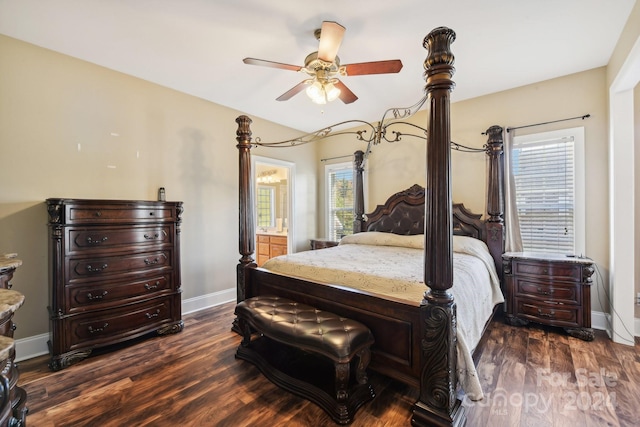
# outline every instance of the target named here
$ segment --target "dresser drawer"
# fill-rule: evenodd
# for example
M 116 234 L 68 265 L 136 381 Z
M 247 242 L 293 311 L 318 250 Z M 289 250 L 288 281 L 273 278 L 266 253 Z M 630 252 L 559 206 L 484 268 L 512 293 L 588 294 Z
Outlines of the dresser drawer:
M 170 296 L 111 310 L 105 310 L 85 315 L 75 316 L 69 319 L 69 348 L 73 349 L 79 345 L 85 346 L 98 345 L 105 341 L 112 343 L 116 341 L 132 338 L 154 330 L 164 323 L 168 323 L 174 316 L 172 303 Z
M 170 221 L 175 220 L 175 210 L 170 208 L 165 208 L 158 206 L 118 206 L 106 205 L 84 206 L 74 206 L 72 205 L 67 207 L 66 223 L 71 224 L 94 223 L 139 223 L 165 221 Z
M 101 309 L 107 308 L 125 303 L 129 303 L 157 296 L 174 290 L 170 274 L 164 275 L 153 275 L 143 279 L 137 279 L 133 281 L 102 281 L 95 283 L 67 286 L 66 291 L 67 295 L 65 301 L 69 301 L 68 313 L 71 314 L 88 310 Z
M 173 229 L 173 225 L 167 224 L 168 225 L 141 227 L 121 227 L 117 228 L 105 227 L 96 227 L 76 229 L 69 229 L 68 252 L 71 254 L 78 251 L 94 251 L 123 248 L 130 249 L 131 245 L 142 246 L 147 246 L 167 244 L 172 244 Z
M 519 317 L 527 318 L 530 320 L 543 323 L 551 323 L 556 326 L 579 326 L 580 313 L 580 308 L 571 306 L 561 305 L 557 306 L 549 305 L 545 305 L 538 302 L 533 302 L 524 298 L 515 298 L 516 309 Z
M 581 296 L 580 291 L 581 287 L 575 284 L 568 283 L 564 284 L 560 282 L 547 282 L 543 280 L 534 281 L 526 278 L 514 277 L 516 292 L 516 296 L 534 298 L 543 300 L 547 299 L 551 299 L 556 302 L 566 304 L 580 304 L 581 300 Z
M 153 251 L 123 255 L 72 259 L 68 263 L 69 269 L 67 276 L 70 282 L 79 279 L 90 279 L 103 280 L 110 275 L 130 273 L 139 275 L 152 270 L 162 268 L 171 268 L 173 258 L 171 249 L 161 251 Z
M 541 278 L 563 279 L 577 282 L 581 280 L 581 266 L 577 264 L 553 262 L 518 260 L 517 260 L 513 260 L 513 270 L 512 274 L 519 275 L 535 276 Z

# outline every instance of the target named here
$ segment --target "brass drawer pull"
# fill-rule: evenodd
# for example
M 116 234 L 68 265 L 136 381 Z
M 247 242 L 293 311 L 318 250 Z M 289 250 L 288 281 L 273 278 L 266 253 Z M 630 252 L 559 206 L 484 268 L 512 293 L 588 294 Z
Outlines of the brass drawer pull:
M 87 265 L 86 270 L 93 273 L 96 272 L 100 272 L 105 270 L 108 266 L 106 263 L 99 267 L 94 267 L 91 265 Z
M 548 269 L 544 269 L 543 268 L 542 273 L 546 275 L 547 273 L 548 275 Z
M 100 244 L 107 241 L 109 239 L 106 236 L 101 239 L 95 240 L 94 241 L 91 237 L 87 237 L 87 243 L 90 244 Z
M 93 300 L 102 300 L 104 296 L 108 295 L 108 291 L 103 291 L 102 294 L 97 295 L 93 295 L 93 294 L 89 292 L 87 295 L 87 297 L 90 301 Z
M 103 332 L 107 328 L 109 324 L 108 323 L 104 323 L 104 325 L 100 328 L 95 328 L 95 329 L 91 326 L 88 327 L 88 330 L 90 334 L 93 334 Z
M 155 233 L 155 234 L 151 236 L 145 233 L 144 236 L 145 239 L 150 240 L 156 239 L 159 238 L 159 233 Z
M 549 290 L 548 291 L 543 288 L 539 287 L 538 286 L 537 291 L 538 293 L 544 295 L 552 295 L 554 294 L 554 290 L 553 289 Z
M 157 309 L 155 313 L 147 313 L 145 314 L 148 319 L 154 318 L 159 316 L 160 312 L 160 309 Z
M 96 211 L 95 214 L 96 217 L 101 217 L 102 214 L 101 211 Z
M 556 311 L 552 310 L 548 313 L 545 313 L 540 309 L 538 309 L 538 316 L 542 317 L 553 318 L 555 317 L 555 312 Z
M 152 260 L 148 259 L 145 259 L 144 261 L 146 265 L 154 265 L 158 263 L 159 262 L 159 258 L 156 257 L 156 258 Z
M 145 284 L 144 286 L 146 290 L 154 290 L 158 288 L 160 284 L 159 280 L 158 282 L 157 280 L 154 285 Z

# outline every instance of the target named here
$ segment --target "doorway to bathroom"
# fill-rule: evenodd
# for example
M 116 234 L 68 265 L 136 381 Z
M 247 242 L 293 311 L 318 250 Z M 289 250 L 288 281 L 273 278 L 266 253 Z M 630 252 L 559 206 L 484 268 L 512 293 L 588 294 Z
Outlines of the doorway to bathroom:
M 256 257 L 257 265 L 261 266 L 270 258 L 292 252 L 293 242 L 293 185 L 295 174 L 295 164 L 285 161 L 257 156 L 252 157 L 254 175 L 253 179 L 255 202 Z

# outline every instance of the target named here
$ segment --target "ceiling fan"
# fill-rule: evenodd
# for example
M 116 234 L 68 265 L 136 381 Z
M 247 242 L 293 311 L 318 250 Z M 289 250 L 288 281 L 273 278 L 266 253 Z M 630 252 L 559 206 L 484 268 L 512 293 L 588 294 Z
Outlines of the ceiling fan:
M 308 55 L 304 62 L 305 66 L 299 66 L 252 58 L 243 59 L 244 64 L 257 65 L 307 73 L 311 77 L 304 80 L 277 98 L 278 101 L 286 101 L 306 88 L 306 92 L 313 101 L 319 104 L 324 104 L 339 98 L 346 104 L 356 101 L 358 97 L 337 77 L 373 74 L 397 73 L 401 70 L 403 65 L 400 60 L 391 60 L 341 65 L 337 53 L 342 41 L 346 28 L 339 24 L 331 21 L 324 21 L 320 29 L 315 30 L 314 35 L 319 41 L 319 50 Z

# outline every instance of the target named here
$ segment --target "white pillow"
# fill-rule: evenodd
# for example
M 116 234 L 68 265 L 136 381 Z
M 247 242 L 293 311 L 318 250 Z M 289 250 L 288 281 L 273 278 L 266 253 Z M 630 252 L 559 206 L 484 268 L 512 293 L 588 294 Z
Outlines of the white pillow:
M 424 235 L 398 235 L 393 233 L 381 232 L 363 232 L 345 236 L 341 239 L 340 244 L 360 244 L 384 246 L 393 246 L 420 249 L 424 249 Z

